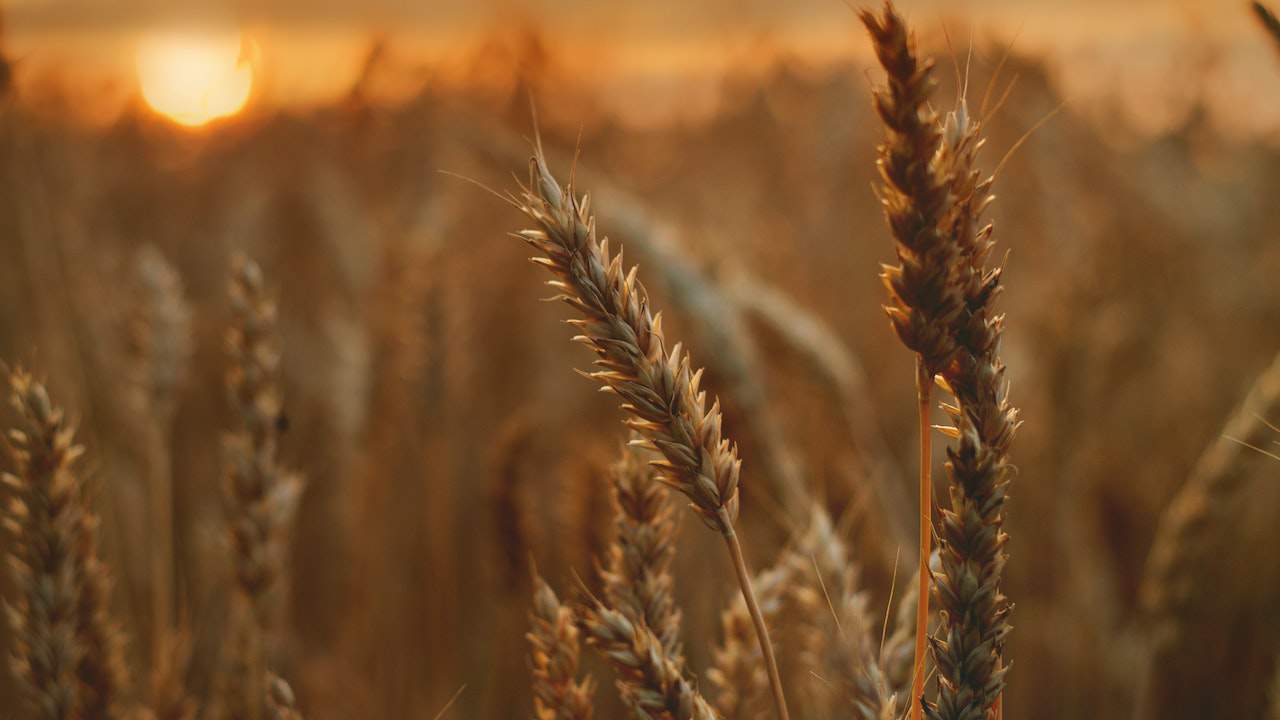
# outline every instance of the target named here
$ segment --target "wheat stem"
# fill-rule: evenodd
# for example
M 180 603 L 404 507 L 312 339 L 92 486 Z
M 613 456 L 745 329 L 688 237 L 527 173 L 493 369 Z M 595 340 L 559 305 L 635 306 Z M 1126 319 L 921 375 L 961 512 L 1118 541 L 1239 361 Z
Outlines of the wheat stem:
M 779 720 L 790 720 L 779 672 L 768 630 L 756 598 L 738 537 L 724 510 L 722 508 L 722 521 L 728 529 L 722 534 L 733 562 L 741 592 L 754 626 L 761 649 L 766 668 L 775 705 L 775 710 Z
M 926 367 L 924 357 L 918 354 L 916 379 L 918 402 L 920 464 L 919 469 L 919 557 L 915 644 L 910 704 L 911 720 L 921 720 L 921 698 L 924 692 L 928 626 L 930 581 L 929 562 L 932 540 L 932 468 L 931 429 L 929 418 L 933 377 Z

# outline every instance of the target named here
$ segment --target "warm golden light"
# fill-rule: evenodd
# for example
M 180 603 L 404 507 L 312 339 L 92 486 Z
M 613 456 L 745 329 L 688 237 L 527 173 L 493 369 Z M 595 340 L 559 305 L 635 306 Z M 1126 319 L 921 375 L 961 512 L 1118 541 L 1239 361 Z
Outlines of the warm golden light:
M 248 101 L 253 85 L 253 68 L 242 41 L 234 36 L 173 35 L 155 35 L 142 43 L 137 52 L 137 71 L 143 97 L 154 110 L 180 124 L 195 127 L 240 111 Z

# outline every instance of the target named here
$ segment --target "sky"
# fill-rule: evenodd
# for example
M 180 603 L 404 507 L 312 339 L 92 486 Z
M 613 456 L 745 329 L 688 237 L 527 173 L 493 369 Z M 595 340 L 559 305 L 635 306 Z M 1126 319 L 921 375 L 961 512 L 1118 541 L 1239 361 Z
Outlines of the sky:
M 762 41 L 817 62 L 866 52 L 846 0 L 459 0 L 254 0 L 248 3 L 205 0 L 0 0 L 8 49 L 37 74 L 56 68 L 60 80 L 84 92 L 127 94 L 136 84 L 136 49 L 148 36 L 179 31 L 243 33 L 253 39 L 263 72 L 256 96 L 265 104 L 320 103 L 342 94 L 352 84 L 373 34 L 385 35 L 407 67 L 456 57 L 498 27 L 537 25 L 551 48 L 603 84 L 620 77 L 647 88 L 711 87 L 722 73 L 742 63 Z M 1280 119 L 1280 107 L 1269 107 L 1269 95 L 1256 92 L 1258 73 L 1273 70 L 1275 57 L 1251 21 L 1244 0 L 899 0 L 898 5 L 925 33 L 946 23 L 954 34 L 967 32 L 986 38 L 1015 38 L 1019 50 L 1049 55 L 1067 92 L 1086 99 L 1107 94 L 1107 86 L 1124 86 L 1140 117 L 1146 107 L 1177 102 L 1189 54 L 1213 46 L 1217 59 L 1211 86 L 1224 115 L 1246 116 L 1256 123 Z

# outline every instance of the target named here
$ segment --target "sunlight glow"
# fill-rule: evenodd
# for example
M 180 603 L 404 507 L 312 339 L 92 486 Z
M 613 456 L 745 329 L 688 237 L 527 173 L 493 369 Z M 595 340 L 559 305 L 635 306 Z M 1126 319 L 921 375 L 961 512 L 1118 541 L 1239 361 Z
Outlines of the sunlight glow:
M 140 45 L 137 52 L 137 71 L 143 97 L 154 110 L 184 126 L 197 127 L 219 118 L 230 116 L 240 111 L 246 104 L 252 91 L 254 70 L 248 43 L 235 36 L 215 36 L 164 34 L 147 37 Z

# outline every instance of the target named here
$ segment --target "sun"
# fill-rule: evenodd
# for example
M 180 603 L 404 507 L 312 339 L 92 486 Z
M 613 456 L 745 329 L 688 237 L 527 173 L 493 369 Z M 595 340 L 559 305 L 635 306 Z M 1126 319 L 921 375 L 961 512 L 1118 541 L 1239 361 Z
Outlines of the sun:
M 137 49 L 137 73 L 143 98 L 157 112 L 184 126 L 197 127 L 238 112 L 246 105 L 253 87 L 254 72 L 245 41 L 234 35 L 220 35 L 174 34 L 156 34 L 143 40 Z

